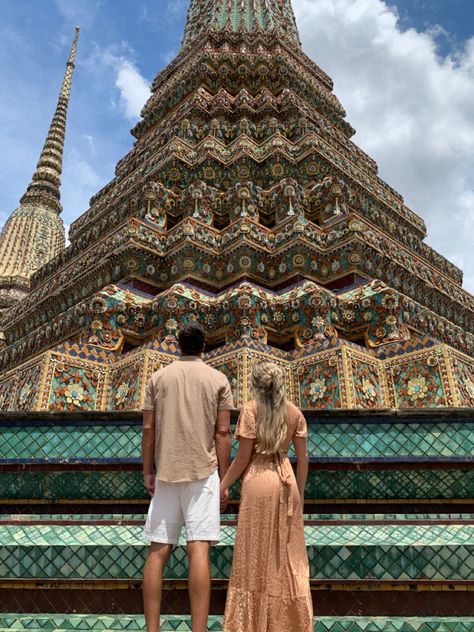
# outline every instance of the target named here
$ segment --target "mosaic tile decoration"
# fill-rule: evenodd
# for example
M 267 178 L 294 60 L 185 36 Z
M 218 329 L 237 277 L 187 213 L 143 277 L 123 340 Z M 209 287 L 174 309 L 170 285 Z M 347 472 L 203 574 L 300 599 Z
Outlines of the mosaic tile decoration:
M 326 422 L 310 415 L 309 422 L 308 451 L 312 459 L 331 460 L 371 460 L 382 459 L 388 461 L 406 459 L 410 461 L 438 459 L 457 461 L 474 461 L 474 419 L 470 418 L 463 420 L 436 422 L 414 420 L 385 422 L 378 420 L 365 419 L 347 422 L 344 417 Z M 104 423 L 82 422 L 55 424 L 3 424 L 0 428 L 0 460 L 41 461 L 93 461 L 121 459 L 136 460 L 140 458 L 141 446 L 141 422 L 119 422 L 112 420 Z
M 444 524 L 407 525 L 403 524 L 306 526 L 305 534 L 309 557 L 311 578 L 319 580 L 416 580 L 463 581 L 474 580 L 474 525 Z M 7 579 L 141 579 L 147 547 L 142 538 L 142 528 L 138 526 L 76 525 L 40 525 L 14 526 L 0 524 L 0 578 Z M 228 579 L 231 567 L 235 526 L 222 526 L 222 542 L 211 550 L 212 576 L 216 579 Z M 165 571 L 165 577 L 169 580 L 186 578 L 188 570 L 185 542 L 182 538 L 179 546 L 175 548 Z
M 425 469 L 407 470 L 310 470 L 306 487 L 306 499 L 325 499 L 474 499 L 474 469 L 429 470 Z M 23 471 L 20 476 L 15 472 L 0 472 L 0 499 L 19 500 L 97 500 L 112 501 L 141 500 L 145 502 L 148 498 L 142 482 L 142 475 L 140 471 L 81 471 L 66 471 L 35 472 Z M 238 499 L 238 484 L 231 489 L 231 499 Z
M 120 632 L 145 631 L 145 621 L 143 616 L 137 615 L 106 616 L 76 615 L 28 615 L 0 614 L 0 632 L 8 631 L 16 631 L 20 632 L 42 630 L 46 631 L 101 632 L 108 630 Z M 418 618 L 376 617 L 372 618 L 358 617 L 317 617 L 314 621 L 314 632 L 472 632 L 474 628 L 474 618 Z M 190 616 L 183 616 L 163 615 L 162 632 L 176 631 L 191 632 Z M 222 632 L 222 616 L 209 616 L 208 632 Z
M 436 522 L 474 522 L 474 514 L 470 513 L 407 514 L 399 513 L 394 514 L 372 513 L 304 513 L 305 522 L 355 522 L 367 524 L 371 522 L 384 522 L 392 524 L 408 522 L 415 523 L 427 523 L 432 524 Z M 127 521 L 135 521 L 143 525 L 146 518 L 146 513 L 92 513 L 70 514 L 42 514 L 0 514 L 0 523 L 15 521 L 17 525 L 29 526 L 46 522 L 90 522 L 94 524 L 99 524 L 105 522 L 114 522 L 118 527 Z M 238 514 L 229 514 L 221 514 L 221 521 L 223 525 L 235 522 L 238 518 Z

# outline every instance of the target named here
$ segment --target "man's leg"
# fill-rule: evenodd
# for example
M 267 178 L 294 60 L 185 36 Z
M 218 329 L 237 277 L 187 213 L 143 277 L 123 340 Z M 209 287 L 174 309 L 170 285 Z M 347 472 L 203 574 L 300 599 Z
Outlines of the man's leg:
M 143 589 L 144 608 L 147 630 L 147 632 L 160 632 L 161 600 L 163 573 L 173 545 L 169 544 L 151 543 L 150 549 L 144 570 Z
M 205 541 L 189 541 L 187 546 L 189 561 L 189 593 L 191 610 L 192 626 L 192 632 L 206 632 L 207 627 L 210 603 L 210 585 L 211 577 L 210 572 L 209 553 L 210 543 Z

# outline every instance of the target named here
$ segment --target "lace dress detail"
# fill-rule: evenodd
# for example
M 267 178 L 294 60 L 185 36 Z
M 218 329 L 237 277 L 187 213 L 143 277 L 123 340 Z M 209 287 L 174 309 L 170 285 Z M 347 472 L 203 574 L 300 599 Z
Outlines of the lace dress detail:
M 294 436 L 307 436 L 306 422 L 300 410 L 292 404 L 288 404 L 287 418 L 288 430 L 287 438 L 281 452 L 272 456 L 254 454 L 242 480 L 241 499 L 232 571 L 228 591 L 224 625 L 224 632 L 313 632 L 312 602 L 309 583 L 309 567 L 304 536 L 303 512 L 295 477 L 287 453 L 288 447 Z M 254 402 L 250 402 L 243 407 L 236 430 L 236 437 L 255 438 Z

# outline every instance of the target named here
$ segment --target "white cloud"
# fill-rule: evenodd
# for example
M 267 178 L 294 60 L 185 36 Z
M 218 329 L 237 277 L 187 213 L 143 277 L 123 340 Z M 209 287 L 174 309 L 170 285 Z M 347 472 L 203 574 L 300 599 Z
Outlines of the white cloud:
M 304 48 L 308 55 L 332 77 L 335 83 L 335 91 L 348 113 L 348 119 L 358 131 L 354 141 L 378 161 L 381 176 L 404 196 L 406 201 L 426 222 L 428 230 L 427 242 L 452 261 L 461 265 L 465 273 L 465 288 L 474 293 L 474 259 L 471 254 L 474 223 L 474 38 L 448 57 L 441 57 L 437 44 L 440 36 L 446 37 L 440 29 L 432 28 L 428 31 L 404 30 L 394 9 L 383 0 L 293 0 Z
M 128 120 L 135 121 L 139 116 L 142 108 L 151 93 L 148 81 L 142 76 L 133 60 L 134 52 L 125 41 L 103 49 L 96 44 L 93 51 L 85 61 L 84 66 L 92 73 L 97 74 L 112 69 L 114 73 L 114 85 L 119 91 L 118 97 L 119 108 Z M 113 95 L 110 102 L 113 108 L 117 101 Z
M 139 72 L 133 63 L 125 59 L 121 59 L 117 67 L 117 76 L 115 84 L 120 91 L 121 102 L 126 116 L 129 120 L 134 120 L 138 117 L 143 106 L 150 95 L 150 89 L 148 83 Z
M 89 134 L 83 134 L 83 138 L 86 140 L 90 150 L 91 154 L 95 155 L 96 150 L 95 141 L 93 136 Z
M 98 11 L 104 4 L 106 0 L 55 0 L 56 7 L 63 18 L 71 23 L 77 23 L 84 27 L 88 26 L 93 22 Z

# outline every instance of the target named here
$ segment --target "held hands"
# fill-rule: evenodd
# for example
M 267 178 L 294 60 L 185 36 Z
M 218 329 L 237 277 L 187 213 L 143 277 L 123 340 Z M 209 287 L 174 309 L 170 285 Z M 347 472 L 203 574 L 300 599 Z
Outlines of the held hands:
M 149 493 L 150 497 L 153 497 L 155 490 L 155 474 L 144 474 L 144 485 Z
M 220 505 L 221 513 L 225 512 L 227 508 L 229 499 L 229 492 L 228 488 L 224 487 L 223 486 L 221 482 L 220 489 Z

